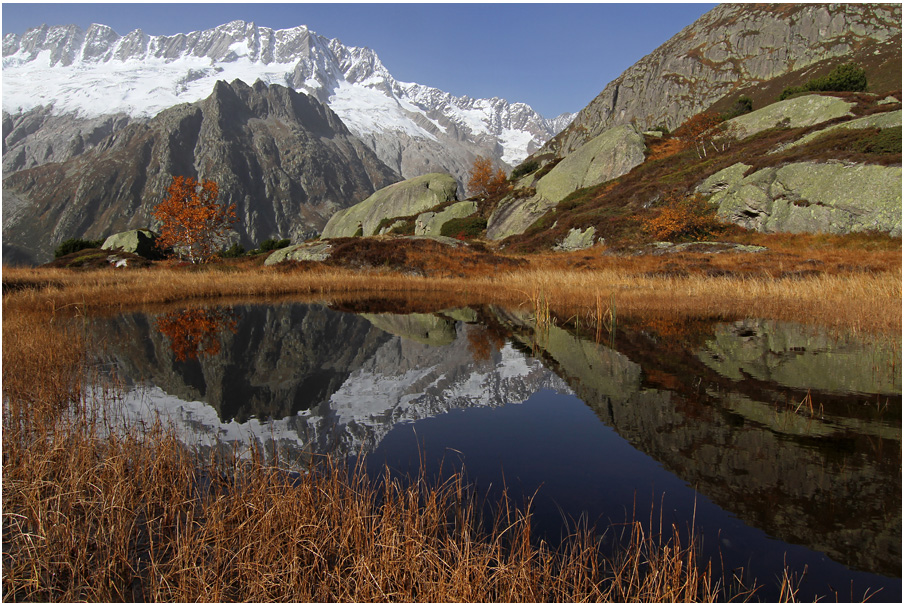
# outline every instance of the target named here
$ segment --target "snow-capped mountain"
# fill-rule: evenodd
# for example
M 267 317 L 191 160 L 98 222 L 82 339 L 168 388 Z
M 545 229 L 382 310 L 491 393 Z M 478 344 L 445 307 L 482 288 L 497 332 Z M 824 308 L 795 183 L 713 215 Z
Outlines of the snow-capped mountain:
M 76 115 L 83 119 L 95 119 L 103 115 L 125 114 L 134 119 L 148 118 L 171 106 L 206 98 L 218 80 L 284 85 L 312 95 L 328 105 L 352 131 L 376 151 L 381 160 L 406 178 L 437 170 L 446 170 L 462 180 L 476 155 L 484 154 L 515 166 L 570 121 L 571 114 L 548 120 L 523 103 L 510 103 L 502 99 L 475 99 L 455 96 L 432 87 L 396 81 L 372 49 L 344 46 L 339 40 L 321 37 L 304 26 L 279 31 L 238 20 L 209 30 L 169 36 L 150 36 L 138 29 L 122 37 L 106 25 L 93 24 L 85 31 L 75 25 L 33 28 L 23 35 L 7 34 L 3 40 L 3 110 L 14 115 L 50 105 L 54 115 Z

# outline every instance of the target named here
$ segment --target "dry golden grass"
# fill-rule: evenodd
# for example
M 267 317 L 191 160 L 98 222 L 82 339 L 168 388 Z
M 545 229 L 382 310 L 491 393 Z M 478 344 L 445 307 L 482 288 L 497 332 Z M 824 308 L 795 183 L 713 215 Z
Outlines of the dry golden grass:
M 3 269 L 3 307 L 3 591 L 5 600 L 199 600 L 696 601 L 730 597 L 708 566 L 696 559 L 693 543 L 654 537 L 634 522 L 628 547 L 606 557 L 590 534 L 581 533 L 556 552 L 531 538 L 529 517 L 501 501 L 492 531 L 481 529 L 480 508 L 460 475 L 433 486 L 423 476 L 411 482 L 390 481 L 380 486 L 330 463 L 294 479 L 259 456 L 243 462 L 236 455 L 203 459 L 179 443 L 163 426 L 114 430 L 105 407 L 89 404 L 86 391 L 117 392 L 88 379 L 86 339 L 80 328 L 80 316 L 166 305 L 188 306 L 227 301 L 327 298 L 353 308 L 356 299 L 376 300 L 385 311 L 492 303 L 525 307 L 543 321 L 581 317 L 603 337 L 622 317 L 776 318 L 879 333 L 901 333 L 901 248 L 849 249 L 829 239 L 788 239 L 766 254 L 615 258 L 588 253 L 534 255 L 515 263 L 474 261 L 463 276 L 452 266 L 465 258 L 419 260 L 430 276 L 407 276 L 391 269 L 371 270 L 305 266 L 275 269 L 230 263 L 189 270 L 165 266 L 147 270 Z
M 401 601 L 710 601 L 726 595 L 708 567 L 697 562 L 694 546 L 677 538 L 653 537 L 636 522 L 629 526 L 631 541 L 614 555 L 602 550 L 591 534 L 583 532 L 555 551 L 531 538 L 531 518 L 502 499 L 488 531 L 475 492 L 458 474 L 437 485 L 420 476 L 410 481 L 386 480 L 380 485 L 328 461 L 303 474 L 290 474 L 258 454 L 243 462 L 235 453 L 204 457 L 185 448 L 163 425 L 127 426 L 114 419 L 116 387 L 90 378 L 78 322 L 34 313 L 5 314 L 3 336 L 3 598 L 9 601 Z M 88 398 L 89 387 L 105 396 Z
M 282 269 L 211 266 L 189 271 L 169 268 L 127 271 L 102 270 L 74 271 L 59 269 L 4 269 L 4 311 L 56 313 L 80 309 L 84 312 L 114 311 L 175 302 L 310 296 L 331 297 L 377 297 L 396 300 L 428 298 L 446 306 L 487 303 L 534 307 L 540 297 L 557 316 L 594 315 L 600 299 L 623 316 L 676 313 L 683 316 L 733 319 L 754 317 L 796 321 L 855 331 L 901 333 L 901 272 L 899 251 L 859 252 L 859 264 L 853 264 L 858 255 L 833 248 L 824 252 L 823 266 L 832 261 L 832 270 L 814 270 L 820 265 L 787 253 L 745 254 L 742 262 L 728 254 L 689 254 L 676 258 L 646 256 L 611 260 L 587 253 L 540 255 L 530 258 L 531 266 L 465 277 L 411 276 L 388 270 L 356 271 L 342 268 Z

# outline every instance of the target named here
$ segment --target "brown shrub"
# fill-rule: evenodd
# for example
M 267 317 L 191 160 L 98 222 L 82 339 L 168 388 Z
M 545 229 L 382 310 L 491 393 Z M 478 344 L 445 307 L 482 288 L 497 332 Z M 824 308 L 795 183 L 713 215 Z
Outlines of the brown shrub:
M 700 240 L 708 238 L 724 230 L 725 225 L 716 218 L 715 209 L 698 193 L 691 196 L 679 196 L 674 191 L 665 195 L 665 205 L 658 213 L 649 217 L 642 219 L 642 226 L 644 231 L 655 239 L 668 241 L 685 240 Z

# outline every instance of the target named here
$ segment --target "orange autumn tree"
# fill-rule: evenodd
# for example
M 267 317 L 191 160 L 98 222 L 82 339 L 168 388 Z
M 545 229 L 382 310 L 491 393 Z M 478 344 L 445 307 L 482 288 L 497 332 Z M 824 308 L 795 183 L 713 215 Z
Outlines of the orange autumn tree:
M 468 188 L 472 196 L 477 197 L 484 200 L 500 196 L 507 192 L 509 188 L 507 177 L 504 171 L 500 168 L 494 169 L 493 163 L 489 158 L 482 156 L 478 156 L 474 161 L 469 176 Z
M 160 235 L 156 243 L 160 249 L 172 248 L 181 258 L 187 256 L 192 263 L 205 262 L 222 247 L 234 223 L 238 221 L 235 211 L 235 204 L 227 206 L 218 203 L 218 186 L 214 181 L 208 180 L 198 181 L 191 177 L 175 176 L 168 189 L 166 198 L 154 208 L 152 216 L 161 223 L 159 229 Z

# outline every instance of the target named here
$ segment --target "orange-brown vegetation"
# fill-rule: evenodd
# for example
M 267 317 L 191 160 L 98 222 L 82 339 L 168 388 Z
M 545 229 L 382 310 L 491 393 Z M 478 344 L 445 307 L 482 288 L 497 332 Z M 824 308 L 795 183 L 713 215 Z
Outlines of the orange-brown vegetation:
M 474 161 L 472 168 L 469 174 L 468 189 L 471 195 L 483 200 L 499 197 L 509 191 L 510 185 L 504 171 L 500 168 L 494 168 L 493 163 L 488 157 L 478 156 Z
M 237 220 L 234 203 L 226 207 L 218 203 L 219 190 L 215 182 L 208 180 L 198 181 L 191 177 L 175 176 L 167 191 L 167 195 L 163 201 L 155 207 L 152 216 L 160 222 L 159 235 L 155 245 L 162 250 L 173 248 L 180 256 L 188 256 L 193 263 L 206 261 L 221 248 L 227 234 Z
M 504 345 L 506 341 L 505 336 L 485 326 L 472 326 L 467 333 L 469 348 L 473 355 L 475 361 L 489 360 L 494 352 L 498 352 Z
M 711 253 L 702 251 L 673 254 L 620 256 L 603 254 L 598 249 L 569 253 L 553 252 L 517 256 L 479 246 L 448 247 L 433 241 L 404 240 L 404 252 L 394 257 L 385 249 L 393 240 L 358 239 L 328 265 L 317 263 L 288 263 L 274 267 L 258 266 L 259 259 L 178 268 L 163 262 L 148 270 L 123 270 L 4 269 L 4 311 L 42 313 L 81 308 L 93 313 L 192 300 L 205 304 L 218 300 L 249 299 L 309 295 L 332 298 L 379 297 L 400 305 L 408 298 L 429 298 L 455 306 L 484 303 L 532 306 L 542 291 L 553 312 L 565 317 L 595 311 L 598 296 L 617 305 L 620 316 L 639 316 L 656 311 L 688 316 L 777 318 L 860 330 L 901 332 L 901 239 L 875 235 L 769 235 L 748 233 L 737 237 L 740 243 L 767 246 L 767 251 Z
M 656 239 L 661 241 L 696 240 L 701 240 L 712 237 L 716 234 L 725 231 L 727 226 L 716 218 L 715 207 L 711 206 L 699 193 L 689 196 L 679 195 L 675 191 L 671 191 L 666 194 L 658 213 L 643 219 L 642 226 L 643 230 Z
M 675 131 L 674 136 L 682 142 L 685 148 L 693 147 L 699 158 L 704 158 L 707 154 L 707 147 L 717 135 L 718 127 L 722 121 L 717 114 L 710 112 L 701 112 L 690 117 Z

